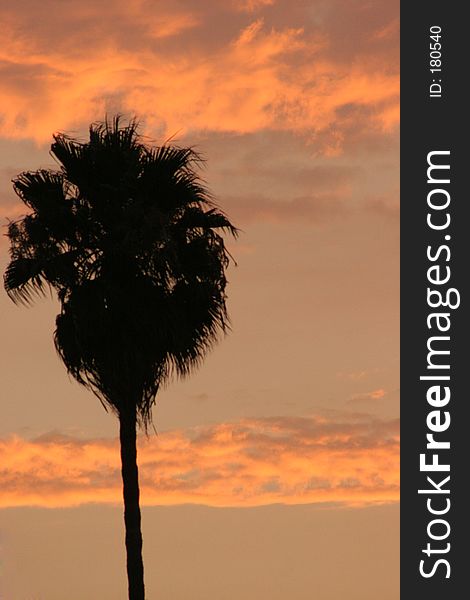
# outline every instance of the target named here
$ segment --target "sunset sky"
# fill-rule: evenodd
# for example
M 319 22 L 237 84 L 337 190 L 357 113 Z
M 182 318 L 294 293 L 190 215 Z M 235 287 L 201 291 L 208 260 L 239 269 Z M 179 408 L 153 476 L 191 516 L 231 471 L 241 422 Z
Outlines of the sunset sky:
M 399 205 L 398 127 L 399 123 L 399 2 L 394 0 L 112 0 L 75 2 L 18 0 L 0 3 L 0 215 L 2 226 L 26 212 L 12 190 L 11 179 L 24 170 L 57 167 L 49 153 L 52 132 L 65 131 L 85 140 L 89 123 L 117 113 L 139 117 L 142 135 L 157 145 L 173 136 L 174 143 L 194 145 L 208 159 L 202 175 L 222 208 L 242 231 L 238 241 L 227 243 L 238 264 L 229 266 L 228 303 L 233 329 L 190 379 L 175 382 L 159 394 L 154 412 L 155 429 L 138 441 L 146 580 L 149 600 L 344 600 L 398 599 L 399 395 L 398 317 Z M 117 420 L 105 412 L 95 397 L 69 379 L 53 348 L 52 333 L 58 304 L 50 298 L 40 299 L 32 309 L 17 307 L 0 292 L 1 325 L 0 480 L 0 600 L 124 600 L 126 592 Z M 0 241 L 0 266 L 3 273 L 8 260 L 8 242 L 3 235 Z

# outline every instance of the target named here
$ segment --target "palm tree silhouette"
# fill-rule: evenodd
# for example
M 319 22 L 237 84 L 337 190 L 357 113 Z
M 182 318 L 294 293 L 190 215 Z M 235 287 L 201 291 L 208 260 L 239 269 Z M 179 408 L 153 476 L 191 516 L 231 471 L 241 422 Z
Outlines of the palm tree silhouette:
M 64 134 L 56 134 L 50 151 L 61 165 L 60 171 L 42 170 L 21 173 L 13 182 L 15 192 L 33 212 L 9 225 L 11 261 L 5 273 L 5 288 L 14 302 L 30 304 L 36 294 L 55 288 L 61 306 L 54 335 L 55 346 L 69 373 L 80 383 L 94 392 L 106 409 L 111 409 L 119 417 L 129 600 L 144 600 L 141 523 L 136 444 L 136 430 L 139 425 L 147 431 L 157 390 L 174 375 L 187 376 L 229 326 L 226 304 L 226 271 L 230 256 L 218 231 L 237 235 L 237 230 L 216 206 L 197 173 L 202 158 L 192 149 L 167 145 L 152 148 L 142 142 L 135 119 L 123 126 L 119 116 L 108 122 L 91 124 L 88 142 L 81 142 Z

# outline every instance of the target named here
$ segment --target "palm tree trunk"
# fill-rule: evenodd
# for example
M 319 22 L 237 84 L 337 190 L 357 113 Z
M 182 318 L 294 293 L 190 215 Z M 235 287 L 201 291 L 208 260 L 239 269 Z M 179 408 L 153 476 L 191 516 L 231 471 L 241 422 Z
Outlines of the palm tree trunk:
M 125 540 L 127 556 L 127 565 L 129 600 L 145 600 L 142 551 L 141 516 L 140 511 L 136 440 L 136 415 L 135 408 L 123 411 L 119 414 L 120 426 L 120 438 L 123 488 L 125 532 Z

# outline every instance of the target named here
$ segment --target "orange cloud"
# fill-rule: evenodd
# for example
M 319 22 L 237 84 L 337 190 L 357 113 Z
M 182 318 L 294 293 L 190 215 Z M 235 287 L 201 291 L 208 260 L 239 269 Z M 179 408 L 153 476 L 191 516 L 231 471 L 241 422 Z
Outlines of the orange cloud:
M 52 132 L 58 129 L 73 129 L 117 110 L 144 116 L 148 134 L 155 136 L 198 130 L 244 133 L 270 129 L 286 130 L 313 137 L 324 131 L 329 132 L 329 153 L 340 152 L 344 136 L 342 129 L 350 124 L 341 114 L 345 110 L 354 112 L 366 109 L 368 130 L 387 131 L 398 123 L 398 68 L 383 68 L 383 62 L 367 55 L 357 55 L 348 62 L 338 60 L 328 51 L 337 41 L 319 27 L 308 27 L 310 18 L 305 18 L 305 27 L 269 24 L 261 18 L 239 15 L 235 30 L 209 2 L 206 13 L 197 3 L 182 8 L 172 1 L 155 10 L 139 0 L 113 3 L 112 16 L 105 4 L 84 2 L 51 8 L 47 0 L 40 5 L 41 11 L 51 13 L 51 23 L 44 25 L 42 20 L 31 21 L 37 9 L 31 2 L 25 2 L 30 9 L 16 12 L 11 8 L 0 10 L 2 45 L 0 52 L 0 74 L 3 84 L 0 93 L 0 135 L 14 138 L 32 138 L 39 142 L 49 140 Z M 270 0 L 248 0 L 236 6 L 249 10 L 271 4 Z
M 247 195 L 239 197 L 224 196 L 223 201 L 224 208 L 238 222 L 244 225 L 249 222 L 258 221 L 274 223 L 285 223 L 291 221 L 302 221 L 317 224 L 322 222 L 326 219 L 345 214 L 349 210 L 343 199 L 336 194 L 321 194 L 313 196 L 300 196 L 287 201 L 281 201 L 261 196 L 251 196 Z
M 383 399 L 387 393 L 384 389 L 380 388 L 367 392 L 355 394 L 348 400 L 348 404 L 354 405 L 355 404 L 360 404 L 372 406 L 379 400 Z
M 380 388 L 381 389 L 372 390 L 372 391 L 361 394 L 356 394 L 353 398 L 358 399 L 356 398 L 361 398 L 363 397 L 369 399 L 376 400 L 380 399 L 384 397 L 386 393 L 384 389 Z
M 360 381 L 366 378 L 370 373 L 366 370 L 359 370 L 361 371 L 339 372 L 337 373 L 337 377 L 341 379 L 344 379 L 356 382 L 356 381 Z
M 249 12 L 253 12 L 259 9 L 264 7 L 273 5 L 275 2 L 275 0 L 233 0 L 233 3 L 237 10 Z
M 399 453 L 398 422 L 375 420 L 362 416 L 345 418 L 340 421 L 319 417 L 300 418 L 290 417 L 251 419 L 186 430 L 173 431 L 147 438 L 141 437 L 139 443 L 139 461 L 142 505 L 169 505 L 193 503 L 215 506 L 255 506 L 276 503 L 294 504 L 331 502 L 351 506 L 397 502 L 399 491 L 398 457 Z M 118 440 L 85 440 L 53 434 L 30 440 L 14 437 L 0 441 L 0 453 L 2 468 L 0 472 L 0 507 L 33 505 L 51 507 L 73 506 L 84 503 L 118 503 L 122 498 Z

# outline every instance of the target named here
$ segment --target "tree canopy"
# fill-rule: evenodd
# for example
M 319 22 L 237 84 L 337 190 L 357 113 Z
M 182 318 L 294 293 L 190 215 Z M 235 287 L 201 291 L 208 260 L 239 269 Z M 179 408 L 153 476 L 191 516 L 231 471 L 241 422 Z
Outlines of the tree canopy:
M 11 243 L 11 262 L 5 274 L 5 288 L 14 301 L 29 304 L 35 296 L 51 288 L 56 290 L 61 305 L 54 336 L 55 346 L 70 374 L 80 383 L 91 389 L 106 406 L 119 413 L 129 405 L 135 405 L 139 424 L 146 426 L 151 418 L 151 409 L 158 389 L 173 375 L 185 376 L 200 363 L 205 354 L 229 327 L 226 305 L 226 271 L 230 258 L 222 236 L 224 232 L 237 236 L 237 230 L 214 202 L 199 174 L 202 159 L 194 149 L 167 144 L 156 147 L 144 143 L 135 120 L 124 126 L 118 116 L 112 120 L 90 125 L 88 141 L 82 142 L 61 133 L 54 135 L 51 153 L 61 166 L 58 171 L 42 170 L 21 173 L 14 181 L 14 190 L 31 210 L 24 218 L 10 223 L 8 233 Z

